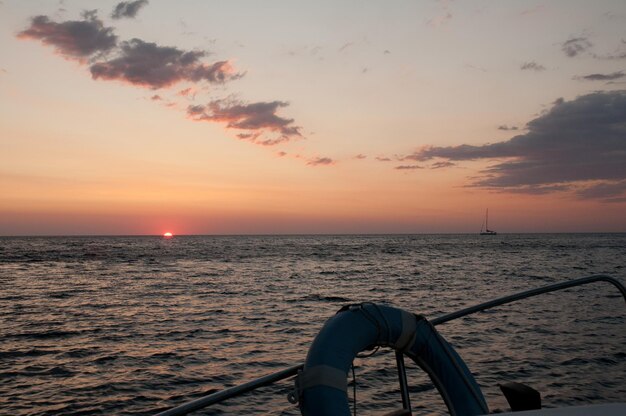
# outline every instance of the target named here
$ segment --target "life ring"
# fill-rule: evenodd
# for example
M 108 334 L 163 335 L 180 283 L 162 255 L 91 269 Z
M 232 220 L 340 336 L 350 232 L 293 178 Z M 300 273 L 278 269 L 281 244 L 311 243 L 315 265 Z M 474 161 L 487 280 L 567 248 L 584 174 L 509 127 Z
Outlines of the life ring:
M 394 307 L 366 303 L 344 307 L 334 316 L 327 321 L 311 345 L 302 371 L 296 378 L 296 388 L 290 400 L 298 401 L 303 416 L 350 416 L 347 392 L 347 379 L 350 366 L 358 353 L 376 346 L 389 347 L 402 352 L 409 357 L 427 373 L 443 398 L 451 415 L 464 416 L 482 415 L 490 412 L 478 384 L 461 358 L 425 318 Z

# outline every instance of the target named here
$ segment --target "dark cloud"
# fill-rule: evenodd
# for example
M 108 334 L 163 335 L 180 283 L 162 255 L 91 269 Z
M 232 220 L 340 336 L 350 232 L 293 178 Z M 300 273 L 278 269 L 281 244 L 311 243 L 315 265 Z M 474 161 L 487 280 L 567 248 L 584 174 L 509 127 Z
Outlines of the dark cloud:
M 620 79 L 626 77 L 626 74 L 622 71 L 618 71 L 620 72 L 616 72 L 608 74 L 595 73 L 579 77 L 576 77 L 576 79 L 595 81 L 610 81 Z
M 117 4 L 111 15 L 112 19 L 130 18 L 134 18 L 137 14 L 140 9 L 148 4 L 148 0 L 137 0 L 128 2 L 124 1 Z
M 173 47 L 164 47 L 137 39 L 121 42 L 118 57 L 107 61 L 98 62 L 92 65 L 90 69 L 93 79 L 117 80 L 124 81 L 139 86 L 156 89 L 170 86 L 182 81 L 220 83 L 240 77 L 242 74 L 236 74 L 228 61 L 221 61 L 210 64 L 203 63 L 199 61 L 207 54 L 203 51 L 186 51 Z
M 546 69 L 543 65 L 539 64 L 534 61 L 529 61 L 531 62 L 526 62 L 521 65 L 520 69 L 523 70 L 543 71 Z
M 287 141 L 293 138 L 301 137 L 300 128 L 293 125 L 294 120 L 281 117 L 276 114 L 279 109 L 288 106 L 288 103 L 280 101 L 266 102 L 261 102 L 246 104 L 239 102 L 231 102 L 224 100 L 216 100 L 205 106 L 201 105 L 189 106 L 187 112 L 192 119 L 198 121 L 219 122 L 226 123 L 227 128 L 249 130 L 238 137 L 262 145 L 272 145 Z M 266 133 L 271 133 L 279 136 L 271 139 L 266 138 Z
M 60 23 L 52 21 L 46 16 L 37 16 L 32 18 L 30 27 L 18 34 L 18 38 L 39 40 L 44 44 L 53 46 L 62 55 L 66 57 L 91 62 L 90 71 L 94 79 L 117 80 L 123 81 L 139 86 L 156 89 L 169 86 L 182 81 L 220 83 L 241 77 L 243 74 L 236 74 L 228 61 L 221 61 L 208 64 L 201 61 L 206 55 L 205 51 L 187 51 L 172 47 L 164 47 L 138 39 L 118 43 L 112 28 L 107 27 L 97 18 L 95 10 L 83 12 L 84 21 L 67 21 Z M 105 55 L 113 57 L 104 61 Z
M 391 159 L 387 157 L 381 157 L 379 156 L 374 159 L 381 162 L 388 162 L 392 160 L 393 159 Z
M 117 38 L 112 28 L 104 26 L 102 21 L 98 19 L 92 12 L 85 12 L 83 21 L 67 21 L 60 23 L 52 21 L 46 16 L 41 15 L 32 18 L 30 27 L 18 33 L 18 38 L 39 40 L 42 44 L 53 46 L 58 53 L 67 58 L 82 60 L 110 51 L 116 46 Z
M 314 166 L 326 166 L 335 164 L 335 160 L 334 162 L 331 158 L 325 157 L 318 157 L 313 159 L 312 159 L 307 162 L 307 165 Z
M 499 127 L 498 125 L 498 130 L 509 131 L 513 131 L 518 130 L 518 127 L 514 126 L 500 125 Z
M 563 43 L 561 47 L 563 52 L 570 57 L 574 57 L 587 50 L 592 47 L 592 43 L 585 37 L 574 38 L 570 39 Z
M 481 172 L 481 176 L 473 180 L 472 186 L 512 192 L 537 193 L 568 189 L 576 190 L 580 197 L 598 197 L 601 191 L 613 190 L 615 198 L 620 198 L 626 176 L 626 91 L 597 92 L 582 96 L 571 101 L 557 100 L 550 110 L 527 124 L 528 132 L 514 137 L 507 141 L 479 146 L 465 145 L 446 147 L 427 147 L 403 158 L 407 160 L 423 161 L 438 158 L 450 161 L 460 161 L 500 159 L 500 161 Z
M 368 156 L 362 154 L 358 154 L 352 158 L 359 160 L 366 159 L 367 157 Z

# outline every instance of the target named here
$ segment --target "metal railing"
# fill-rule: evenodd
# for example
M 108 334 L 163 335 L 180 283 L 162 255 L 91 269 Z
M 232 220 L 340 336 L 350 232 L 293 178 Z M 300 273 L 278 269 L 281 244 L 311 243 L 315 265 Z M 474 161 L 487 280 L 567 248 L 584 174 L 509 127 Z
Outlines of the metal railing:
M 435 326 L 488 309 L 531 297 L 546 293 L 552 292 L 596 282 L 603 281 L 613 285 L 620 291 L 626 303 L 626 289 L 623 284 L 616 279 L 605 275 L 596 275 L 550 285 L 513 294 L 479 304 L 429 320 Z M 212 405 L 267 385 L 286 379 L 295 375 L 304 367 L 302 363 L 271 374 L 261 377 L 246 383 L 219 391 L 159 413 L 154 416 L 181 416 Z M 396 352 L 396 360 L 403 405 L 403 409 L 410 411 L 410 403 L 403 356 L 402 352 Z

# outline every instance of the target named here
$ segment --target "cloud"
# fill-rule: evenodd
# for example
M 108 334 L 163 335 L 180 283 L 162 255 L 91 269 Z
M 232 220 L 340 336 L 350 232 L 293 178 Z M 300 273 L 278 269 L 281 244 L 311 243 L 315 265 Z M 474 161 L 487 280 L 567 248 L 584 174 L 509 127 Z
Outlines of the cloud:
M 280 101 L 264 102 L 259 102 L 247 104 L 238 101 L 216 100 L 206 105 L 194 105 L 188 107 L 187 112 L 190 118 L 196 121 L 221 122 L 226 123 L 226 127 L 235 129 L 248 130 L 248 133 L 240 133 L 238 138 L 264 145 L 272 145 L 287 141 L 297 137 L 301 137 L 300 128 L 293 125 L 294 120 L 281 117 L 276 114 L 279 109 L 288 106 L 288 103 Z M 267 132 L 278 136 L 271 139 L 266 138 Z
M 327 166 L 335 164 L 335 162 L 333 159 L 326 157 L 316 157 L 318 158 L 310 159 L 307 163 L 307 165 L 314 166 Z
M 387 157 L 382 157 L 378 156 L 374 159 L 381 162 L 388 162 L 392 160 L 393 159 L 391 159 Z
M 125 81 L 134 85 L 156 89 L 173 85 L 181 81 L 219 83 L 239 78 L 244 75 L 236 73 L 228 61 L 220 61 L 208 64 L 200 61 L 208 53 L 199 50 L 187 51 L 172 47 L 165 47 L 138 39 L 118 43 L 112 28 L 104 26 L 101 20 L 96 17 L 96 10 L 82 12 L 84 21 L 67 21 L 60 23 L 52 21 L 46 16 L 37 16 L 32 18 L 30 27 L 17 34 L 18 38 L 39 40 L 42 44 L 53 46 L 59 54 L 67 58 L 76 59 L 83 63 L 90 62 L 91 78 L 98 79 Z M 104 55 L 113 57 L 107 60 Z
M 606 92 L 596 92 L 582 96 L 570 101 L 556 100 L 552 109 L 526 124 L 529 132 L 513 137 L 506 141 L 482 145 L 463 145 L 447 147 L 426 147 L 403 158 L 407 160 L 424 161 L 437 158 L 449 161 L 499 160 L 481 172 L 480 176 L 472 179 L 471 186 L 511 192 L 534 193 L 544 193 L 567 189 L 576 190 L 578 197 L 606 199 L 607 190 L 613 190 L 612 198 L 621 198 L 626 174 L 626 91 Z
M 482 72 L 487 72 L 489 71 L 485 68 L 484 67 L 471 64 L 465 64 L 464 66 L 469 69 Z
M 338 49 L 338 52 L 343 52 L 347 50 L 349 48 L 353 46 L 354 46 L 354 42 L 347 42 Z
M 437 27 L 443 26 L 450 21 L 454 17 L 450 9 L 450 0 L 438 0 L 440 7 L 441 11 L 439 15 L 428 20 L 427 20 L 426 24 L 430 26 Z
M 367 156 L 362 154 L 358 154 L 354 156 L 353 159 L 362 160 L 367 158 Z
M 607 202 L 626 202 L 626 180 L 617 180 L 619 181 L 603 182 L 591 185 L 578 191 L 577 194 L 580 199 L 601 199 Z
M 423 167 L 418 165 L 402 165 L 394 167 L 394 169 L 399 170 L 410 170 L 423 169 Z
M 620 60 L 626 58 L 626 40 L 622 39 L 618 46 L 611 53 L 599 54 L 593 54 L 594 58 L 604 60 Z
M 183 89 L 178 92 L 177 95 L 183 97 L 188 97 L 195 98 L 196 92 L 192 87 L 188 87 L 188 88 Z
M 30 27 L 18 33 L 17 37 L 21 39 L 33 39 L 54 47 L 57 52 L 66 58 L 83 61 L 90 57 L 110 51 L 117 46 L 117 37 L 113 32 L 113 28 L 105 27 L 102 21 L 97 18 L 93 12 L 84 13 L 84 21 L 67 21 L 59 23 L 50 20 L 47 16 L 42 15 L 31 18 Z
M 203 63 L 199 61 L 207 54 L 203 51 L 186 51 L 173 47 L 165 47 L 135 38 L 121 43 L 118 57 L 110 60 L 94 63 L 90 68 L 93 79 L 115 80 L 124 81 L 134 85 L 156 89 L 173 85 L 182 81 L 221 83 L 241 77 L 243 75 L 235 73 L 229 61 L 221 61 L 210 64 Z
M 498 130 L 509 131 L 513 131 L 518 130 L 518 128 L 517 126 L 513 126 L 501 125 L 499 127 L 498 125 Z
M 531 62 L 526 62 L 521 65 L 520 69 L 523 70 L 543 71 L 546 69 L 543 65 L 539 64 L 534 61 L 529 61 Z
M 562 51 L 569 57 L 574 57 L 587 50 L 592 47 L 592 43 L 585 37 L 579 37 L 577 38 L 572 38 L 563 43 L 561 47 Z
M 111 15 L 112 19 L 130 18 L 134 18 L 137 14 L 139 10 L 143 7 L 148 4 L 148 0 L 138 0 L 134 1 L 126 2 L 126 1 L 118 3 L 114 9 Z
M 19 39 L 37 39 L 44 44 L 53 46 L 63 57 L 75 59 L 88 67 L 93 79 L 121 81 L 134 86 L 154 89 L 169 87 L 182 82 L 219 84 L 240 78 L 244 74 L 236 73 L 228 60 L 209 63 L 203 61 L 207 53 L 201 50 L 189 51 L 169 46 L 162 46 L 136 38 L 126 41 L 119 42 L 112 28 L 105 27 L 94 11 L 84 11 L 82 21 L 67 21 L 60 23 L 52 21 L 46 16 L 33 17 L 29 27 L 18 34 Z M 267 147 L 302 137 L 299 126 L 294 125 L 294 120 L 277 115 L 278 110 L 289 105 L 282 101 L 259 102 L 247 104 L 231 100 L 215 100 L 204 106 L 187 106 L 187 115 L 194 120 L 226 123 L 226 127 L 243 130 L 236 135 L 240 139 Z M 116 9 L 120 15 L 134 16 L 138 9 L 148 3 L 145 1 L 121 2 Z M 195 85 L 178 90 L 177 96 L 193 99 L 198 89 Z M 155 94 L 149 98 L 153 101 L 165 101 L 161 95 Z M 325 158 L 314 159 L 314 165 L 327 163 Z M 171 101 L 163 104 L 169 107 L 177 107 L 177 103 Z
M 595 73 L 579 77 L 575 77 L 575 79 L 595 81 L 610 81 L 620 79 L 626 77 L 626 74 L 622 71 L 612 73 L 608 74 Z
M 456 166 L 456 163 L 451 162 L 447 161 L 442 161 L 434 163 L 429 167 L 432 169 L 439 169 L 443 168 Z

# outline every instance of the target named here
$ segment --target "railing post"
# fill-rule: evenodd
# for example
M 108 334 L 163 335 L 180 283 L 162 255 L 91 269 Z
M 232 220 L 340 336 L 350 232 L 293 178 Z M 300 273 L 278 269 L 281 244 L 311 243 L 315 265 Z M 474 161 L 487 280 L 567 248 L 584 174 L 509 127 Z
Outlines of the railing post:
M 409 394 L 404 361 L 404 354 L 400 351 L 395 351 L 400 388 L 402 399 L 403 409 L 408 410 L 408 415 L 412 415 Z

